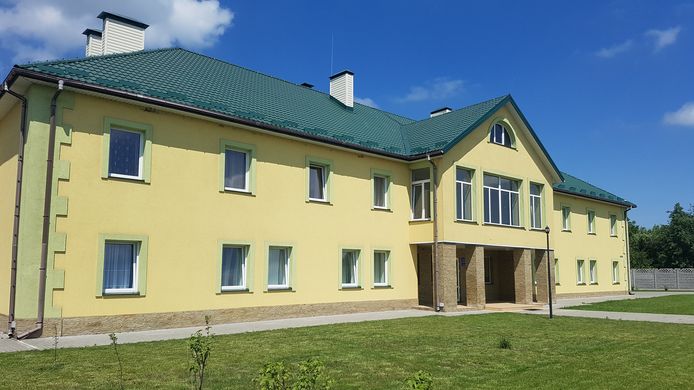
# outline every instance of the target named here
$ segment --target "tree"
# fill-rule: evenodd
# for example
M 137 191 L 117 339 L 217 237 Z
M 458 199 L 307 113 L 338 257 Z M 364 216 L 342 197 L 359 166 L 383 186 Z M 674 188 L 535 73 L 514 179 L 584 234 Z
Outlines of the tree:
M 649 229 L 637 225 L 634 221 L 630 221 L 629 230 L 631 265 L 635 268 L 677 268 L 694 267 L 694 206 L 691 206 L 688 212 L 677 202 L 669 213 L 668 224 L 664 225 L 656 225 Z

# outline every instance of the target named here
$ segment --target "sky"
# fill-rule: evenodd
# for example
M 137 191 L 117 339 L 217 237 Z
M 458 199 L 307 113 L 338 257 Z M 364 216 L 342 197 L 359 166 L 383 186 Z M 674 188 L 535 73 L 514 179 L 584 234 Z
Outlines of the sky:
M 83 56 L 85 39 L 81 34 L 85 27 L 101 28 L 96 15 L 103 10 L 126 15 L 151 25 L 146 32 L 146 48 L 179 46 L 294 82 L 308 82 L 327 92 L 329 75 L 348 68 L 355 73 L 355 96 L 360 102 L 415 119 L 426 118 L 432 110 L 446 106 L 456 109 L 510 92 L 560 169 L 638 204 L 629 216 L 642 226 L 667 223 L 668 212 L 677 201 L 687 209 L 694 199 L 694 1 L 647 1 L 631 0 L 566 2 L 548 1 L 324 1 L 296 0 L 292 1 L 104 0 L 0 0 L 0 70 L 5 77 L 14 63 Z

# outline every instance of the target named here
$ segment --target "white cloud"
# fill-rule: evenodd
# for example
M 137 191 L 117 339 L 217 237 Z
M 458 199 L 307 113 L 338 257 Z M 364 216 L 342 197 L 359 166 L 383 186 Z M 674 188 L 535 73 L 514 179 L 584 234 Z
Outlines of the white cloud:
M 694 126 L 694 102 L 689 102 L 684 104 L 681 108 L 673 112 L 669 112 L 664 115 L 664 121 L 666 124 L 686 126 Z
M 666 47 L 674 44 L 676 41 L 681 30 L 681 26 L 677 26 L 667 29 L 663 30 L 653 29 L 646 32 L 645 35 L 653 39 L 654 51 L 657 52 Z
M 437 78 L 432 81 L 425 84 L 426 85 L 413 86 L 405 96 L 396 100 L 403 102 L 413 102 L 431 100 L 439 100 L 454 96 L 461 92 L 464 86 L 464 81 L 459 79 Z
M 628 40 L 622 43 L 617 44 L 607 48 L 603 48 L 597 51 L 595 55 L 601 58 L 612 58 L 620 54 L 628 51 L 632 48 L 633 44 L 633 40 Z
M 121 0 L 117 2 L 105 0 L 10 0 L 0 5 L 0 46 L 12 52 L 14 62 L 23 62 L 58 58 L 62 56 L 72 55 L 84 45 L 86 39 L 81 34 L 85 28 L 101 28 L 101 20 L 95 18 L 103 10 L 128 16 L 151 25 L 146 31 L 145 44 L 147 48 L 166 47 L 177 45 L 192 48 L 202 48 L 212 46 L 231 24 L 234 16 L 232 11 L 221 6 L 218 0 Z
M 375 108 L 379 108 L 379 107 L 373 99 L 367 97 L 365 98 L 354 97 L 354 101 L 361 104 Z

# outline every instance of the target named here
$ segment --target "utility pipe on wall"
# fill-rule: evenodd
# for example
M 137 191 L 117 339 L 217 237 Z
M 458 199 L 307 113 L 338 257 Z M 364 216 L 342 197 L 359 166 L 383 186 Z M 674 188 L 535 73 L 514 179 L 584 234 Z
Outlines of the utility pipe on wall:
M 42 240 L 38 287 L 38 305 L 36 327 L 33 329 L 18 336 L 19 339 L 38 337 L 43 333 L 45 305 L 46 279 L 46 274 L 50 228 L 50 215 L 52 192 L 56 131 L 56 122 L 57 100 L 63 89 L 63 80 L 59 80 L 58 84 L 58 88 L 53 95 L 50 105 L 49 134 L 46 170 L 46 177 L 44 199 L 44 210 L 42 232 Z
M 21 101 L 21 114 L 19 134 L 19 145 L 17 165 L 17 173 L 15 195 L 15 201 L 13 227 L 11 263 L 10 289 L 9 298 L 8 325 L 8 333 L 10 337 L 14 337 L 16 329 L 15 316 L 16 294 L 17 272 L 18 248 L 20 215 L 22 190 L 23 168 L 24 155 L 26 136 L 27 114 L 27 98 L 9 89 L 6 83 L 3 86 L 3 90 Z
M 427 155 L 427 159 L 432 167 L 433 200 L 433 210 L 432 214 L 433 232 L 432 262 L 433 290 L 433 300 L 435 310 L 439 312 L 442 308 L 439 301 L 437 284 L 439 279 L 439 271 L 437 266 L 438 242 L 438 215 L 437 211 L 438 207 L 438 198 L 437 194 L 438 186 L 438 171 L 437 166 L 432 160 L 430 155 Z

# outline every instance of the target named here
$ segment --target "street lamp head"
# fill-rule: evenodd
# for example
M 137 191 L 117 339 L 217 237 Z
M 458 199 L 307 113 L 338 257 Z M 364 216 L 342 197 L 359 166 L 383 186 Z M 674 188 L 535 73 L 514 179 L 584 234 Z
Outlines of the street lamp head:
M 544 230 L 545 230 L 546 234 L 549 234 L 550 233 L 550 229 L 549 226 L 546 226 Z

